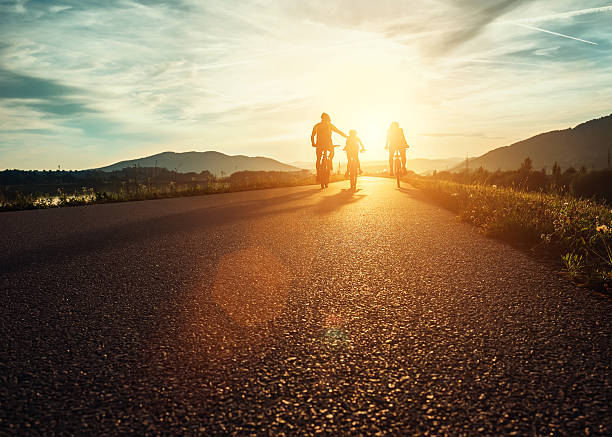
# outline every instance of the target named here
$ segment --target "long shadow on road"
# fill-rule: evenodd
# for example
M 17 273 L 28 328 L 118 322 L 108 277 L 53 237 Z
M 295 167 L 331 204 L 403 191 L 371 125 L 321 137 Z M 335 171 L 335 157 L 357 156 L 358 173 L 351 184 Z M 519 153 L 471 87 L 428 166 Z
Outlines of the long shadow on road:
M 100 230 L 82 232 L 67 236 L 59 240 L 42 242 L 35 246 L 17 253 L 3 253 L 0 260 L 5 273 L 22 269 L 26 265 L 51 262 L 56 263 L 82 254 L 135 242 L 142 241 L 173 232 L 185 232 L 205 226 L 225 225 L 233 222 L 295 211 L 304 208 L 301 204 L 286 206 L 292 202 L 299 202 L 319 192 L 318 188 L 280 196 L 250 201 L 241 201 L 227 205 L 210 206 L 206 205 L 189 211 L 129 222 L 107 227 Z M 135 202 L 128 205 L 137 208 L 140 202 Z M 79 209 L 75 208 L 73 212 L 78 215 Z M 44 224 L 44 216 L 39 218 Z M 194 203 L 198 201 L 197 197 L 193 199 Z M 104 207 L 102 204 L 92 207 Z M 169 199 L 162 202 L 175 200 Z M 324 209 L 330 209 L 329 205 Z
M 357 192 L 349 189 L 344 189 L 334 195 L 323 197 L 315 209 L 316 213 L 322 215 L 331 213 L 345 206 L 363 199 L 367 195 L 363 194 L 357 194 Z

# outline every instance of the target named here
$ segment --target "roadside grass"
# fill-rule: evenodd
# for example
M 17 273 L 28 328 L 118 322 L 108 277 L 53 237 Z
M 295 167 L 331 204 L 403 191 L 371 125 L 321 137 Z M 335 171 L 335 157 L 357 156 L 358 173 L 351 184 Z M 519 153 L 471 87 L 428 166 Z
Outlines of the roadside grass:
M 171 182 L 161 186 L 156 186 L 145 184 L 126 184 L 116 190 L 105 190 L 97 191 L 92 188 L 84 187 L 79 191 L 68 193 L 58 189 L 56 193 L 50 194 L 29 194 L 17 193 L 9 199 L 0 192 L 0 212 L 75 206 L 117 202 L 135 201 L 194 196 L 284 187 L 302 186 L 315 184 L 315 176 L 309 172 L 252 172 L 246 171 L 235 173 L 228 177 L 216 179 L 200 183 L 178 184 Z M 332 183 L 344 179 L 343 175 L 333 174 L 329 177 Z
M 409 182 L 436 203 L 456 213 L 464 220 L 482 228 L 486 234 L 524 248 L 528 248 L 538 253 L 549 254 L 562 262 L 562 272 L 579 285 L 612 292 L 612 211 L 609 206 L 592 200 L 575 198 L 569 195 L 563 195 L 527 192 L 487 185 L 470 185 L 424 177 L 413 176 L 409 178 Z
M 0 211 L 12 211 L 77 206 L 103 203 L 133 201 L 209 194 L 229 191 L 222 185 L 217 183 L 187 187 L 177 187 L 171 184 L 162 188 L 142 185 L 128 189 L 120 189 L 116 191 L 96 191 L 91 188 L 83 187 L 80 191 L 69 193 L 59 190 L 54 194 L 25 194 L 19 193 L 12 199 L 0 199 Z

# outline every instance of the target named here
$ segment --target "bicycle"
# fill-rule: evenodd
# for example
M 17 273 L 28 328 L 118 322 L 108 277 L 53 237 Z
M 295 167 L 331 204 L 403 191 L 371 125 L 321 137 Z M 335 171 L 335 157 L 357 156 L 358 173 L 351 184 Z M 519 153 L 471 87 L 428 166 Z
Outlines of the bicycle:
M 359 169 L 358 160 L 356 159 L 350 159 L 349 157 L 347 164 L 348 174 L 349 172 L 350 185 L 351 189 L 356 190 L 356 188 L 357 178 L 359 173 Z M 360 150 L 360 152 L 364 152 L 366 150 Z
M 323 152 L 320 163 L 318 169 L 318 176 L 321 188 L 327 188 L 329 183 L 330 175 L 333 165 L 330 155 L 333 149 L 331 148 L 326 148 Z M 331 147 L 339 147 L 335 145 Z
M 402 166 L 400 149 L 399 148 L 395 150 L 394 155 L 394 172 L 396 179 L 397 183 L 397 187 L 400 188 L 400 184 L 402 171 Z

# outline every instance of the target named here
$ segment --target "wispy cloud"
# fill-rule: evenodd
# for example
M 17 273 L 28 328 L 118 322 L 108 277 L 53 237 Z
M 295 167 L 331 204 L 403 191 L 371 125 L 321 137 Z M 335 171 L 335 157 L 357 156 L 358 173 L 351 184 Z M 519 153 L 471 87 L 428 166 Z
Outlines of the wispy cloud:
M 541 64 L 524 62 L 516 62 L 500 60 L 475 59 L 463 58 L 454 58 L 459 62 L 471 63 L 494 64 L 507 65 L 524 66 L 537 67 L 541 67 Z
M 487 135 L 483 133 L 476 133 L 444 132 L 433 132 L 429 133 L 419 133 L 416 135 L 427 137 L 434 137 L 438 138 L 455 137 L 474 138 L 493 139 L 503 139 L 506 137 L 492 137 Z
M 565 19 L 572 18 L 584 15 L 602 13 L 607 13 L 612 12 L 612 5 L 606 6 L 592 8 L 588 8 L 577 10 L 552 14 L 545 15 L 534 17 L 524 18 L 517 21 L 522 22 L 534 22 L 554 20 Z
M 50 7 L 49 10 L 54 13 L 58 13 L 65 10 L 71 9 L 71 6 L 63 5 L 54 5 Z
M 322 111 L 330 112 L 338 127 L 357 129 L 375 158 L 389 121 L 399 120 L 408 136 L 421 131 L 411 150 L 414 156 L 454 156 L 469 150 L 470 156 L 507 142 L 541 130 L 574 124 L 609 108 L 612 97 L 612 30 L 608 24 L 610 8 L 591 0 L 429 0 L 373 2 L 369 0 L 312 0 L 299 2 L 247 0 L 232 3 L 225 0 L 104 1 L 64 0 L 57 2 L 33 1 L 0 1 L 0 134 L 2 141 L 0 160 L 4 165 L 42 167 L 63 153 L 62 166 L 85 167 L 169 149 L 182 150 L 213 148 L 230 153 L 265 155 L 288 161 L 309 159 L 312 152 L 308 142 L 311 127 Z M 538 20 L 552 20 L 550 24 L 525 31 Z
M 421 31 L 425 28 L 431 29 L 432 23 L 436 28 L 437 35 L 431 35 L 426 44 L 430 54 L 435 55 L 445 54 L 472 40 L 484 32 L 487 26 L 511 10 L 527 2 L 527 0 L 492 0 L 485 2 L 472 0 L 464 1 L 455 0 L 450 2 L 446 7 L 430 9 L 429 20 L 420 21 L 422 17 L 415 17 L 393 25 L 386 29 L 385 33 L 391 37 L 402 37 L 403 35 Z

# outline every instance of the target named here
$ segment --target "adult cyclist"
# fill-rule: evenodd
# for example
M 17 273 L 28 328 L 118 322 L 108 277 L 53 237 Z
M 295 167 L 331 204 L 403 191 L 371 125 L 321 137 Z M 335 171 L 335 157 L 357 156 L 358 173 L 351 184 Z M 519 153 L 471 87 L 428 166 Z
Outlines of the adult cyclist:
M 409 147 L 406 141 L 403 130 L 397 122 L 392 122 L 388 131 L 385 148 L 389 150 L 389 168 L 390 176 L 394 176 L 393 169 L 393 163 L 395 151 L 399 149 L 402 163 L 402 174 L 406 174 L 406 148 Z
M 334 155 L 334 149 L 332 141 L 332 132 L 335 132 L 347 139 L 348 136 L 334 126 L 331 122 L 330 116 L 326 113 L 321 113 L 321 122 L 314 125 L 311 136 L 311 141 L 312 147 L 316 147 L 316 161 L 317 179 L 318 177 L 318 171 L 325 151 L 330 149 L 330 159 L 333 159 Z

